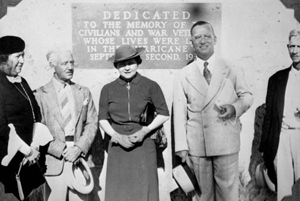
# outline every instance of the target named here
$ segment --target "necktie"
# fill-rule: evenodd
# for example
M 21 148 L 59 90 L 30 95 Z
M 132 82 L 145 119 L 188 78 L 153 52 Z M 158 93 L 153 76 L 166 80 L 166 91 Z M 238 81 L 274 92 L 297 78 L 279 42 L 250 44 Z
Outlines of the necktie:
M 206 80 L 209 86 L 211 80 L 212 74 L 211 73 L 207 67 L 209 63 L 205 61 L 204 64 L 204 66 L 203 75 Z
M 71 112 L 71 105 L 67 95 L 66 87 L 66 83 L 61 89 L 58 94 L 60 103 L 62 116 L 63 120 L 63 125 L 65 129 L 65 133 L 68 134 L 69 134 L 73 127 L 72 117 Z

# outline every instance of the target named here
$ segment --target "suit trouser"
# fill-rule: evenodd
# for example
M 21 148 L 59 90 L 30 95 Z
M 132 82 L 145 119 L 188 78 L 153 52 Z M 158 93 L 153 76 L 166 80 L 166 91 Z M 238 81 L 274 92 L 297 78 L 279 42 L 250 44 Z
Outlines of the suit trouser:
M 238 201 L 238 165 L 238 153 L 233 154 L 221 156 L 206 157 L 190 156 L 191 162 L 196 176 L 200 185 L 200 188 L 202 192 L 201 196 L 196 195 L 193 197 L 193 201 Z
M 277 200 L 281 201 L 283 197 L 292 194 L 292 187 L 295 182 L 300 178 L 300 148 L 299 144 L 300 140 L 300 130 L 292 130 L 282 129 L 281 131 L 278 149 L 277 154 L 275 160 L 275 165 L 277 173 Z
M 65 165 L 63 171 L 60 175 L 52 176 L 46 176 L 45 179 L 46 179 L 44 200 L 47 201 L 65 201 L 67 198 L 67 194 L 69 198 L 69 201 L 88 201 L 88 195 L 85 195 L 80 193 L 75 190 L 69 188 L 66 183 L 65 180 L 64 174 L 65 170 Z

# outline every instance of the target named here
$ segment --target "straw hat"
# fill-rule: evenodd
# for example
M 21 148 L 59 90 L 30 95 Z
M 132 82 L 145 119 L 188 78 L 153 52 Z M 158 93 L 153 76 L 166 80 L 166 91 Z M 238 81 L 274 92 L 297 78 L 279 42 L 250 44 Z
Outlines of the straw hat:
M 69 188 L 73 189 L 83 194 L 88 194 L 92 191 L 94 187 L 94 183 L 93 176 L 89 167 L 88 166 L 87 162 L 82 158 L 79 159 L 79 163 L 75 165 L 74 163 L 69 162 L 65 162 L 65 171 L 64 175 L 65 179 Z
M 185 193 L 187 194 L 190 192 L 194 191 L 199 195 L 201 195 L 201 191 L 198 182 L 194 173 L 189 167 L 186 163 L 184 163 L 178 166 L 173 169 L 173 176 L 178 184 Z
M 262 187 L 267 187 L 274 192 L 275 192 L 275 186 L 273 182 L 270 179 L 268 175 L 267 169 L 266 168 L 264 162 L 261 163 L 256 166 L 255 177 L 256 184 Z

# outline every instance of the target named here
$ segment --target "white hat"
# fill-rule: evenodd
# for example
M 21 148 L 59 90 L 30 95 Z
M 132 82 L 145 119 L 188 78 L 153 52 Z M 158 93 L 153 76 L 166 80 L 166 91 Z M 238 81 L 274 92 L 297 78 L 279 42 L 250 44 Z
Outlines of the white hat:
M 258 164 L 256 168 L 255 174 L 255 178 L 256 184 L 262 187 L 267 187 L 274 192 L 275 192 L 275 186 L 273 182 L 270 179 L 268 175 L 267 170 L 263 161 L 262 163 Z
M 173 169 L 173 176 L 178 184 L 187 195 L 190 192 L 195 190 L 195 192 L 199 195 L 201 195 L 201 191 L 198 182 L 194 173 L 189 167 L 186 163 L 184 163 L 178 166 Z
M 75 165 L 74 163 L 69 162 L 65 161 L 65 170 L 64 174 L 65 180 L 69 188 L 73 189 L 80 193 L 84 194 L 88 194 L 92 191 L 94 187 L 94 183 L 93 176 L 89 167 L 85 160 L 83 158 L 79 158 L 79 163 Z

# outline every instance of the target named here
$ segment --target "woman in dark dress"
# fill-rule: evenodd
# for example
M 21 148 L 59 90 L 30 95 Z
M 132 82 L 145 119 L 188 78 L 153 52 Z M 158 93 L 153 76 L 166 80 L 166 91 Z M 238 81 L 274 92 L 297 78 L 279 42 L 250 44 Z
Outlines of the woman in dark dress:
M 137 71 L 138 66 L 142 61 L 140 57 L 145 48 L 135 48 L 128 45 L 124 45 L 116 49 L 114 56 L 109 59 L 120 73 L 120 77 L 114 81 L 104 86 L 100 94 L 99 111 L 99 120 L 100 126 L 111 138 L 108 150 L 105 201 L 159 201 L 157 168 L 156 149 L 154 141 L 150 138 L 151 132 L 163 124 L 169 117 L 169 113 L 164 96 L 160 87 L 157 83 L 141 75 Z M 140 119 L 140 115 L 149 101 L 155 106 L 157 115 L 149 126 L 143 126 L 139 123 Z
M 39 158 L 40 153 L 37 149 L 30 147 L 32 141 L 33 123 L 40 120 L 40 111 L 31 89 L 25 79 L 18 75 L 21 71 L 24 63 L 24 53 L 25 43 L 21 38 L 14 36 L 5 36 L 0 39 L 0 163 L 0 181 L 4 185 L 6 193 L 13 193 L 19 200 L 19 197 L 15 175 L 18 170 L 19 165 L 25 156 L 27 160 L 27 167 L 31 166 L 34 167 L 36 162 Z M 35 178 L 31 178 L 28 182 L 35 183 Z M 39 184 L 43 182 L 43 178 L 39 177 L 40 181 L 38 181 Z M 8 150 L 15 150 L 12 156 Z

